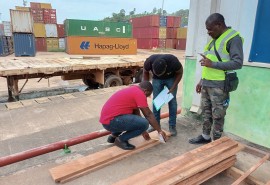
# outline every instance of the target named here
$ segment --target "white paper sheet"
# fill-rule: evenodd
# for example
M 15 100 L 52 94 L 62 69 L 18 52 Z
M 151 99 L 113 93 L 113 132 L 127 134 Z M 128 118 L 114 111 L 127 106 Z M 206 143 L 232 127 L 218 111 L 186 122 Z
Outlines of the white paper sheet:
M 168 94 L 169 91 L 167 87 L 164 87 L 164 88 L 160 93 L 153 101 L 154 107 L 155 105 L 156 110 L 159 110 L 163 105 L 167 104 L 170 100 L 174 98 L 173 94 L 171 93 Z

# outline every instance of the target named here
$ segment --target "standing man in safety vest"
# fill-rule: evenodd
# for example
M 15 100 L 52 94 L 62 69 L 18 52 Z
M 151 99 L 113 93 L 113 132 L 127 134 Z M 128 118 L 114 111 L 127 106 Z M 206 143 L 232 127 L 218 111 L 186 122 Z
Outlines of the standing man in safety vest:
M 243 64 L 243 40 L 239 33 L 231 28 L 226 26 L 224 18 L 220 13 L 214 13 L 209 16 L 206 21 L 206 27 L 208 34 L 213 38 L 205 47 L 204 54 L 200 54 L 203 58 L 200 60 L 202 68 L 202 77 L 200 81 L 196 87 L 196 92 L 201 94 L 201 104 L 203 120 L 203 130 L 202 134 L 195 138 L 190 139 L 188 143 L 195 144 L 203 144 L 211 142 L 211 138 L 210 134 L 212 126 L 213 125 L 212 135 L 214 140 L 219 139 L 222 135 L 224 123 L 224 118 L 226 114 L 226 111 L 229 105 L 229 92 L 224 91 L 225 71 L 232 70 L 241 69 Z M 216 51 L 219 56 L 217 58 Z M 218 59 L 220 57 L 221 61 Z

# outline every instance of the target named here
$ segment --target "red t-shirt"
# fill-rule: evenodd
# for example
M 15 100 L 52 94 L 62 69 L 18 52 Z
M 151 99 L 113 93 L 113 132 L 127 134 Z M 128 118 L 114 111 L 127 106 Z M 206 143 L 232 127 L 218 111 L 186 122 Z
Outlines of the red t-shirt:
M 148 107 L 147 98 L 143 91 L 141 90 L 139 86 L 131 86 L 129 87 L 121 90 L 112 95 L 109 99 L 104 105 L 101 111 L 100 122 L 103 124 L 109 124 L 112 119 L 117 116 L 127 114 L 132 114 L 134 109 L 141 108 Z

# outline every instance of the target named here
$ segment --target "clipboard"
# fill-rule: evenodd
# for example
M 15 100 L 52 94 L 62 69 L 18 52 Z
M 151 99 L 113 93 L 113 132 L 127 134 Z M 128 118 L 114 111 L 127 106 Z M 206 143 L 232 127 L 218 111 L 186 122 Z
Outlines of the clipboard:
M 171 93 L 168 94 L 169 90 L 166 86 L 164 88 L 153 101 L 153 103 L 157 111 L 160 110 L 163 105 L 167 104 L 170 100 L 174 98 L 173 94 Z

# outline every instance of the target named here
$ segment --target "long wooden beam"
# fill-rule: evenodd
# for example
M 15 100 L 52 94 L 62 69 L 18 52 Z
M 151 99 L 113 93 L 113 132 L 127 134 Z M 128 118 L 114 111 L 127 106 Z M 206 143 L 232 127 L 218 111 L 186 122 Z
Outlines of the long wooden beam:
M 156 145 L 160 143 L 158 139 L 158 135 L 156 131 L 150 133 L 151 140 L 145 141 L 142 136 L 140 136 L 131 140 L 131 143 L 135 145 L 137 149 L 131 150 L 123 150 L 117 147 L 118 146 L 113 146 L 104 150 L 87 156 L 53 168 L 49 170 L 54 181 L 63 183 L 79 177 L 85 174 L 95 170 L 103 167 L 123 158 L 128 156 L 139 152 L 148 148 Z M 170 136 L 170 133 L 167 133 L 168 136 Z

